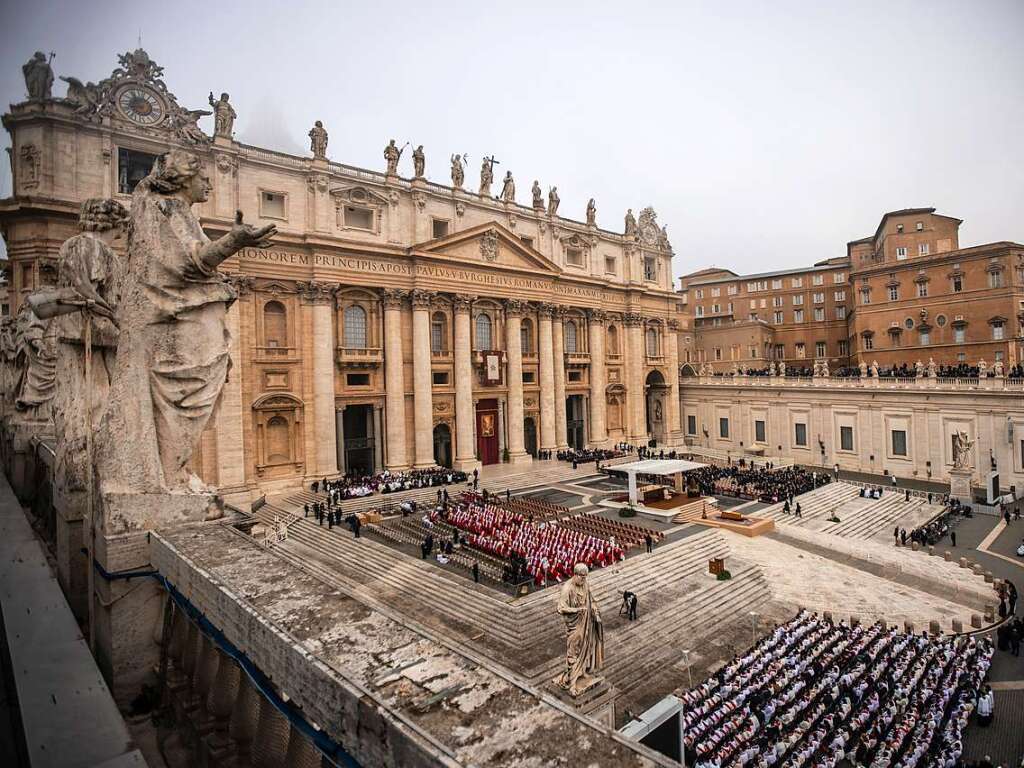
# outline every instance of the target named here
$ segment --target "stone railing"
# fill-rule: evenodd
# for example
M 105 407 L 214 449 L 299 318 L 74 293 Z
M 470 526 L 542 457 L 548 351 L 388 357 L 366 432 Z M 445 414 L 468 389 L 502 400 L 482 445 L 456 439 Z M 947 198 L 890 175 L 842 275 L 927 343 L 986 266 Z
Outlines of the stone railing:
M 866 377 L 762 376 L 733 375 L 728 374 L 719 376 L 707 376 L 684 377 L 680 379 L 681 385 L 744 386 L 789 387 L 817 387 L 841 389 L 935 389 L 939 390 L 1024 391 L 1024 379 L 1017 377 L 964 377 L 942 378 L 918 377 Z
M 365 367 L 379 366 L 383 361 L 383 350 L 378 347 L 357 348 L 343 347 L 338 347 L 336 350 L 336 361 L 340 366 Z

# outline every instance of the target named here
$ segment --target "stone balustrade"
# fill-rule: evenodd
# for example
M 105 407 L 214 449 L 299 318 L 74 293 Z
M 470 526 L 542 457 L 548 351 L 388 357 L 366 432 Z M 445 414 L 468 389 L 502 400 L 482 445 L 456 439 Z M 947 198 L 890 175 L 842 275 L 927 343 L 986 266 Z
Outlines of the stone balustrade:
M 957 377 L 941 378 L 919 377 L 874 377 L 860 378 L 856 377 L 774 376 L 753 376 L 727 373 L 723 375 L 707 375 L 681 378 L 682 383 L 718 386 L 814 387 L 845 389 L 902 389 L 937 390 L 1024 391 L 1024 379 L 1017 377 Z

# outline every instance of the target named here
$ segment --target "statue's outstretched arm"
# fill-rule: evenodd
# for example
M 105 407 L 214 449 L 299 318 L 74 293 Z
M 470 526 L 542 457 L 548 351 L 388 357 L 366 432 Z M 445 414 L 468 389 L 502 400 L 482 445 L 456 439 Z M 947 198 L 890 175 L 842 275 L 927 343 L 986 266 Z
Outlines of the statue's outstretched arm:
M 264 248 L 269 247 L 276 232 L 276 225 L 272 224 L 259 228 L 243 223 L 243 215 L 241 211 L 237 211 L 235 224 L 230 232 L 200 249 L 197 258 L 200 268 L 207 273 L 215 271 L 222 262 L 243 248 L 250 247 Z

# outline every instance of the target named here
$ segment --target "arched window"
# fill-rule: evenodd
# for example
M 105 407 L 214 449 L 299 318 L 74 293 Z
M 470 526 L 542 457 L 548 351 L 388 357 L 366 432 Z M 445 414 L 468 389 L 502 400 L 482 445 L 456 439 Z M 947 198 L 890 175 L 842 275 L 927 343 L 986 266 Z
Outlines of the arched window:
M 647 356 L 652 357 L 658 356 L 658 336 L 657 331 L 653 328 L 648 328 L 646 334 L 646 342 Z
M 577 328 L 575 323 L 571 321 L 565 324 L 564 331 L 564 351 L 567 353 L 577 353 Z
M 521 350 L 522 354 L 531 354 L 533 346 L 532 337 L 532 322 L 528 319 L 524 319 L 521 323 L 520 333 L 521 343 Z
M 607 353 L 611 355 L 615 355 L 619 354 L 617 327 L 612 326 L 607 329 Z
M 367 337 L 367 317 L 366 312 L 361 306 L 351 305 L 345 309 L 343 316 L 344 328 L 344 347 L 349 348 L 364 349 L 368 346 Z
M 476 319 L 475 349 L 481 351 L 492 350 L 492 325 L 490 317 L 486 314 L 481 313 Z
M 288 463 L 291 459 L 290 432 L 288 422 L 283 416 L 275 415 L 267 422 L 266 431 L 266 455 L 268 464 Z
M 287 316 L 285 307 L 279 301 L 269 301 L 264 305 L 263 318 L 265 346 L 269 348 L 284 348 L 288 346 L 287 339 Z
M 444 312 L 437 312 L 432 316 L 431 325 L 431 351 L 434 353 L 442 353 L 447 351 L 447 321 Z

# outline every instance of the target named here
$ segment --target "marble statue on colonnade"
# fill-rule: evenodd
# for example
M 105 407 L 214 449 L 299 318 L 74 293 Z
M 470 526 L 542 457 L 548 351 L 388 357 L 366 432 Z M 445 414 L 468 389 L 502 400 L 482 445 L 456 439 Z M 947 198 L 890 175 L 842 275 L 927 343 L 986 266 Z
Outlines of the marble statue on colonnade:
M 14 344 L 14 377 L 13 388 L 15 408 L 27 419 L 36 422 L 49 422 L 51 418 L 51 408 L 56 386 L 56 347 L 53 329 L 49 321 L 39 318 L 31 308 L 30 301 L 25 301 L 15 319 Z
M 534 210 L 543 212 L 545 210 L 545 206 L 541 187 L 538 180 L 534 180 L 531 190 L 532 198 L 532 205 Z
M 503 183 L 500 199 L 505 202 L 515 202 L 516 189 L 514 180 L 511 171 L 507 171 Z
M 311 144 L 311 151 L 315 159 L 325 159 L 328 143 L 328 133 L 323 126 L 322 121 L 316 120 L 314 125 L 308 134 Z
M 574 568 L 574 575 L 561 589 L 557 609 L 565 621 L 567 640 L 565 669 L 556 680 L 557 684 L 575 698 L 600 683 L 602 678 L 590 675 L 602 668 L 604 661 L 604 635 L 601 617 L 587 582 L 588 568 L 584 563 L 578 563 Z
M 590 198 L 586 210 L 586 222 L 588 226 L 596 226 L 596 203 L 594 198 Z
M 111 246 L 122 237 L 129 213 L 121 203 L 113 199 L 93 198 L 82 203 L 79 221 L 81 233 L 64 242 L 58 254 L 57 288 L 38 292 L 28 299 L 39 317 L 52 318 L 57 343 L 56 390 L 53 402 L 54 428 L 59 438 L 55 448 L 55 484 L 66 493 L 87 490 L 90 453 L 87 449 L 88 436 L 96 433 L 108 397 L 118 337 L 116 314 L 117 296 L 123 265 Z
M 220 264 L 244 247 L 269 248 L 275 225 L 257 228 L 244 224 L 240 211 L 232 230 L 212 243 L 202 229 L 191 207 L 208 199 L 210 184 L 197 155 L 176 149 L 158 158 L 149 175 L 140 182 L 132 196 L 128 247 L 129 259 L 118 308 L 120 331 L 107 408 L 97 438 L 96 469 L 101 495 L 156 494 L 212 495 L 186 467 L 201 436 L 217 409 L 230 366 L 226 313 L 237 293 L 217 270 Z
M 425 155 L 423 145 L 419 145 L 413 150 L 414 177 L 420 179 L 424 177 L 425 173 Z
M 209 104 L 213 107 L 215 120 L 215 136 L 230 139 L 233 137 L 233 125 L 237 115 L 230 103 L 228 93 L 222 93 L 219 99 L 215 99 L 212 90 L 208 97 Z
M 52 95 L 52 87 L 54 79 L 53 71 L 50 62 L 55 54 L 51 53 L 49 58 L 41 51 L 37 51 L 33 56 L 22 68 L 24 78 L 30 101 L 41 101 L 50 99 Z
M 408 141 L 401 149 L 396 146 L 396 139 L 391 139 L 385 148 L 383 154 L 386 161 L 386 174 L 390 176 L 397 176 L 397 170 L 401 155 L 408 145 Z
M 493 165 L 497 162 L 493 156 L 491 157 L 484 156 L 482 160 L 480 179 L 479 196 L 489 197 L 491 193 L 491 185 L 493 182 Z
M 973 447 L 976 441 L 970 439 L 967 432 L 961 429 L 954 433 L 952 442 L 953 452 L 953 464 L 955 469 L 965 469 L 969 468 L 970 462 L 970 451 Z
M 464 183 L 466 158 L 460 154 L 456 154 L 451 156 L 450 160 L 451 164 L 451 176 L 453 188 L 461 189 Z
M 549 189 L 548 200 L 548 213 L 552 216 L 557 215 L 557 211 L 560 204 L 560 198 L 557 191 L 557 186 L 554 186 Z

